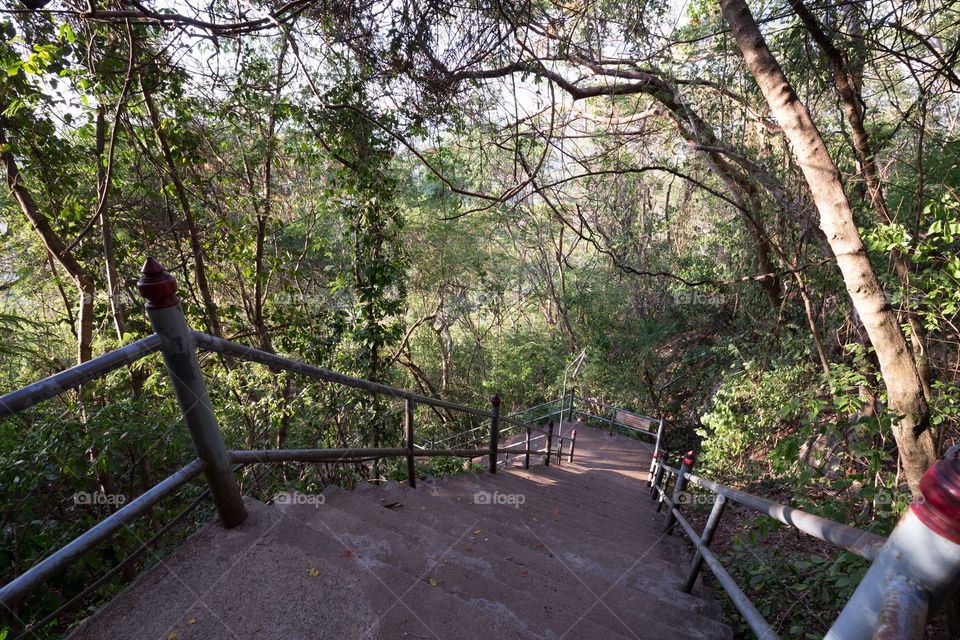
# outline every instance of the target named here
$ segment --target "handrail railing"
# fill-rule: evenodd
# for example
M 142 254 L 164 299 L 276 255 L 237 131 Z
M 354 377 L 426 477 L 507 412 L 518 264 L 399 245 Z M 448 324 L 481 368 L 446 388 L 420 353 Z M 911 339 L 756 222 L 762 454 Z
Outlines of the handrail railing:
M 232 465 L 296 461 L 332 463 L 359 462 L 390 457 L 407 459 L 409 484 L 415 487 L 416 477 L 414 459 L 447 456 L 472 458 L 490 456 L 489 473 L 496 473 L 499 452 L 545 455 L 547 465 L 551 454 L 549 439 L 546 449 L 530 449 L 529 439 L 524 450 L 498 446 L 500 435 L 517 427 L 531 427 L 513 418 L 524 411 L 500 417 L 500 397 L 491 398 L 491 408 L 487 410 L 422 395 L 363 379 L 349 376 L 189 329 L 177 296 L 175 280 L 151 257 L 146 263 L 138 285 L 155 333 L 141 340 L 0 397 L 0 418 L 8 417 L 160 350 L 167 372 L 197 452 L 198 458 L 156 485 L 0 588 L 0 608 L 11 609 L 46 581 L 109 538 L 121 528 L 203 472 L 222 524 L 229 528 L 243 521 L 246 515 Z M 405 400 L 405 447 L 295 450 L 228 450 L 223 440 L 196 355 L 196 347 L 274 368 Z M 487 447 L 460 448 L 417 447 L 413 409 L 417 403 L 490 419 Z M 33 630 L 28 629 L 16 640 L 29 636 Z M 80 602 L 76 596 L 68 604 Z
M 145 338 L 16 390 L 0 396 L 0 419 L 8 417 L 106 374 L 112 371 L 135 362 L 161 349 L 164 343 L 163 336 L 154 334 Z
M 920 485 L 920 492 L 889 538 L 868 532 L 716 483 L 689 473 L 695 461 L 692 450 L 685 456 L 679 469 L 666 465 L 666 456 L 662 451 L 655 459 L 654 472 L 650 474 L 651 495 L 658 499 L 658 511 L 666 504 L 667 512 L 663 533 L 669 534 L 677 522 L 696 549 L 683 586 L 685 592 L 690 593 L 704 561 L 755 634 L 763 640 L 774 640 L 779 637 L 709 549 L 727 501 L 732 501 L 791 526 L 802 532 L 872 561 L 872 565 L 826 636 L 824 640 L 872 640 L 917 639 L 922 637 L 928 612 L 960 585 L 960 463 L 956 459 L 942 460 L 929 469 Z M 717 495 L 702 534 L 698 535 L 681 512 L 681 506 L 688 501 L 686 488 L 690 482 Z M 672 495 L 666 490 L 671 477 L 675 477 Z

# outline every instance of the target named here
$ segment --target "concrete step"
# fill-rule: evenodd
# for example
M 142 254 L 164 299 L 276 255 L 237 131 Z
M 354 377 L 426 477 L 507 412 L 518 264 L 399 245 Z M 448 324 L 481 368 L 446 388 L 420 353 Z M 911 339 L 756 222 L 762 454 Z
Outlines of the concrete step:
M 607 434 L 577 423 L 578 437 L 575 463 L 545 468 L 539 455 L 530 468 L 420 480 L 417 490 L 400 484 L 362 485 L 351 493 L 332 486 L 318 496 L 292 493 L 273 506 L 248 499 L 249 520 L 228 531 L 215 522 L 200 530 L 167 558 L 163 558 L 70 635 L 70 639 L 128 638 L 166 640 L 259 638 L 472 639 L 482 635 L 510 639 L 728 640 L 732 631 L 718 621 L 720 608 L 709 598 L 678 591 L 690 557 L 679 537 L 662 536 L 663 515 L 655 513 L 644 482 L 651 448 L 636 440 Z M 523 496 L 522 505 L 508 499 L 477 505 L 476 495 Z
M 545 637 L 522 620 L 511 619 L 494 600 L 465 601 L 424 579 L 416 579 L 389 566 L 378 566 L 375 574 L 362 555 L 358 557 L 329 535 L 316 531 L 296 519 L 283 517 L 278 510 L 248 499 L 249 519 L 235 529 L 225 530 L 215 524 L 202 530 L 152 570 L 147 572 L 70 635 L 70 639 L 134 638 L 148 640 L 233 640 L 237 638 L 331 639 L 472 638 L 479 620 L 497 637 L 540 638 Z
M 636 557 L 613 556 L 605 550 L 602 540 L 586 544 L 575 529 L 570 533 L 574 536 L 571 541 L 549 529 L 547 534 L 536 524 L 515 526 L 509 514 L 500 513 L 492 519 L 482 506 L 472 510 L 470 503 L 440 499 L 429 493 L 426 487 L 413 490 L 403 485 L 390 484 L 381 491 L 368 485 L 348 494 L 338 490 L 331 493 L 325 505 L 346 508 L 345 502 L 354 498 L 364 498 L 394 526 L 416 534 L 416 527 L 425 524 L 434 531 L 454 539 L 462 535 L 465 525 L 482 533 L 470 536 L 498 557 L 528 568 L 532 567 L 561 582 L 582 581 L 588 590 L 600 594 L 610 590 L 613 595 L 635 604 L 638 598 L 658 602 L 659 611 L 673 611 L 686 617 L 692 612 L 716 619 L 720 608 L 712 602 L 677 591 L 681 581 L 680 574 L 675 572 L 669 561 L 648 556 L 638 563 Z M 384 509 L 381 504 L 394 504 L 396 508 Z M 473 542 L 468 542 L 472 549 L 476 549 Z
M 602 549 L 611 566 L 618 567 L 631 565 L 638 547 L 643 547 L 650 557 L 661 559 L 665 564 L 671 565 L 686 560 L 677 556 L 683 550 L 676 541 L 662 534 L 662 521 L 659 526 L 639 523 L 633 528 L 619 523 L 605 527 L 603 521 L 580 514 L 575 507 L 567 508 L 568 502 L 537 501 L 535 490 L 526 490 L 522 495 L 529 496 L 530 500 L 511 511 L 505 511 L 496 516 L 506 518 L 503 524 L 527 529 L 552 542 L 584 548 Z M 497 487 L 472 475 L 440 479 L 434 483 L 424 484 L 424 489 L 434 496 L 458 499 L 462 505 L 476 506 L 480 509 L 479 513 L 490 517 L 495 505 L 473 504 L 474 498 L 480 491 L 494 492 Z M 513 495 L 510 490 L 500 489 L 500 495 Z
M 422 531 L 417 535 L 388 525 L 389 516 L 404 517 L 383 506 L 348 495 L 341 509 L 330 505 L 299 505 L 285 510 L 285 514 L 299 520 L 314 529 L 325 531 L 362 558 L 371 572 L 380 573 L 383 566 L 400 568 L 415 580 L 427 576 L 437 582 L 439 588 L 468 602 L 480 601 L 493 602 L 508 618 L 523 620 L 531 627 L 547 637 L 605 637 L 620 639 L 632 637 L 629 629 L 608 611 L 574 610 L 568 604 L 564 590 L 557 590 L 557 597 L 544 597 L 530 586 L 536 576 L 512 562 L 480 554 L 484 543 L 467 528 L 461 537 L 453 540 L 432 530 Z M 668 630 L 656 637 L 669 638 Z

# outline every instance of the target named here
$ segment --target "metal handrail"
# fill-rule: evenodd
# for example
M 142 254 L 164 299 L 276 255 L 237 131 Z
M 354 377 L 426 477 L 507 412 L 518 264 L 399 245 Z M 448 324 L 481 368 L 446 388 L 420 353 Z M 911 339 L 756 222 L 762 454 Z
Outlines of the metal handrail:
M 0 588 L 0 607 L 12 607 L 54 575 L 113 535 L 118 530 L 203 471 L 221 523 L 228 528 L 239 525 L 247 516 L 231 465 L 295 461 L 332 463 L 365 461 L 388 457 L 407 457 L 409 485 L 415 486 L 414 457 L 457 456 L 471 458 L 490 455 L 489 472 L 496 473 L 499 451 L 526 455 L 526 467 L 531 454 L 545 454 L 544 465 L 551 463 L 552 441 L 556 437 L 558 462 L 563 453 L 563 442 L 571 442 L 569 457 L 572 462 L 575 438 L 554 433 L 551 420 L 544 449 L 530 449 L 530 431 L 542 431 L 532 424 L 558 413 L 554 412 L 525 422 L 514 419 L 560 401 L 560 414 L 567 406 L 564 397 L 501 417 L 499 396 L 491 399 L 492 410 L 484 410 L 422 395 L 328 370 L 190 329 L 176 295 L 176 281 L 151 257 L 146 263 L 137 288 L 147 301 L 146 308 L 155 333 L 134 343 L 0 397 L 0 418 L 9 416 L 158 351 L 163 351 L 164 364 L 199 457 Z M 330 382 L 405 400 L 406 446 L 401 448 L 372 448 L 292 450 L 226 450 L 196 355 L 197 348 Z M 415 402 L 491 419 L 488 447 L 457 449 L 435 449 L 436 442 L 430 441 L 430 448 L 416 447 L 413 420 Z M 526 428 L 528 436 L 525 449 L 515 449 L 516 444 L 499 447 L 499 434 L 518 427 Z M 574 396 L 571 391 L 569 407 L 572 416 Z M 476 427 L 463 433 L 474 433 L 484 427 Z M 439 441 L 444 442 L 463 434 L 457 434 Z
M 127 523 L 147 511 L 163 498 L 173 493 L 205 469 L 205 463 L 198 458 L 191 462 L 106 518 L 7 584 L 0 588 L 0 608 L 5 607 L 10 608 L 17 602 L 31 593 L 51 577 L 71 564 L 84 553 L 97 546 L 123 527 Z
M 42 402 L 124 366 L 131 364 L 161 349 L 165 343 L 162 336 L 154 334 L 140 340 L 16 390 L 0 396 L 0 419 L 10 416 Z
M 685 456 L 679 469 L 666 464 L 662 454 L 655 458 L 655 472 L 650 475 L 651 493 L 659 499 L 658 511 L 667 504 L 667 519 L 662 533 L 669 534 L 677 523 L 697 549 L 682 590 L 690 593 L 704 561 L 754 632 L 763 640 L 775 640 L 777 635 L 709 549 L 726 503 L 732 501 L 793 527 L 799 531 L 869 560 L 873 565 L 826 637 L 830 640 L 855 640 L 913 638 L 923 630 L 926 607 L 934 596 L 942 597 L 956 585 L 955 571 L 960 564 L 960 545 L 944 540 L 944 533 L 934 530 L 944 522 L 942 512 L 932 519 L 934 526 L 924 526 L 912 510 L 908 510 L 892 535 L 888 538 L 722 485 L 690 473 L 694 458 L 692 450 Z M 716 494 L 716 500 L 702 534 L 698 535 L 680 512 L 689 482 Z M 944 501 L 942 489 L 932 488 L 917 498 L 912 509 L 925 504 L 932 496 L 934 501 Z M 935 465 L 924 478 L 936 471 L 954 483 L 960 481 L 960 466 L 944 471 Z M 884 627 L 881 617 L 900 620 L 903 624 L 895 629 Z M 676 477 L 671 497 L 666 489 L 671 477 Z M 906 540 L 923 542 L 906 547 Z M 953 503 L 950 510 L 956 511 L 960 504 Z
M 354 388 L 365 390 L 373 393 L 411 400 L 419 404 L 429 405 L 488 418 L 493 416 L 493 412 L 422 395 L 378 383 L 332 371 L 206 334 L 195 330 L 190 331 L 198 347 L 240 359 L 255 362 L 270 367 Z
M 727 571 L 686 519 L 682 515 L 672 499 L 664 495 L 663 500 L 668 506 L 673 516 L 695 546 L 698 553 L 706 563 L 713 573 L 738 610 L 744 617 L 748 624 L 760 640 L 779 640 L 779 637 L 763 616 L 756 608 L 750 599 L 739 587 Z
M 685 476 L 688 481 L 712 492 L 797 529 L 807 534 L 869 560 L 874 560 L 879 550 L 887 541 L 886 537 L 869 532 L 754 495 L 739 491 L 731 487 L 713 482 L 688 472 Z M 665 465 L 665 471 L 678 476 L 681 470 Z

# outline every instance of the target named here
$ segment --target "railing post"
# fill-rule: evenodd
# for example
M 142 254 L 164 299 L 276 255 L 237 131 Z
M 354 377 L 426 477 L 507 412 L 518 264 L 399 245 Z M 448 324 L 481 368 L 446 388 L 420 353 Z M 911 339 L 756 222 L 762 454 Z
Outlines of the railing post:
M 489 447 L 490 445 L 489 466 L 489 472 L 493 474 L 497 473 L 498 453 L 498 442 L 500 427 L 500 411 L 501 399 L 497 393 L 491 399 L 491 408 L 492 414 L 490 426 Z
M 706 547 L 710 546 L 719 522 L 727 502 L 727 498 L 723 495 L 717 494 L 713 507 L 700 539 L 701 544 Z M 683 593 L 690 593 L 695 583 L 701 569 L 703 562 L 703 556 L 698 549 L 691 564 L 683 589 Z
M 656 488 L 662 480 L 663 472 L 663 456 L 664 452 L 658 451 L 652 455 L 652 462 L 653 472 L 648 477 L 648 484 L 651 488 L 651 499 L 657 495 Z
M 413 400 L 407 398 L 405 401 L 405 431 L 407 454 L 408 485 L 412 488 L 416 488 L 416 480 L 414 454 L 414 412 L 415 404 Z
M 952 450 L 946 459 L 940 460 L 928 469 L 919 484 L 919 492 L 878 554 L 852 596 L 823 640 L 870 640 L 874 638 L 923 638 L 927 610 L 932 611 L 960 585 L 960 462 L 951 456 Z
M 564 444 L 564 440 L 565 440 L 563 436 L 559 437 L 557 456 L 556 462 L 557 466 L 560 466 L 562 462 L 563 450 Z
M 546 456 L 545 454 L 544 466 L 550 466 L 550 458 L 552 447 L 553 436 L 554 430 L 554 422 L 551 418 L 547 425 Z
M 571 437 L 569 457 L 569 462 L 571 463 L 573 462 L 575 445 L 576 439 L 576 435 L 577 433 L 575 429 L 572 432 Z
M 567 420 L 570 425 L 574 422 L 574 389 L 571 388 L 569 396 L 568 418 Z
M 687 485 L 687 476 L 695 461 L 694 451 L 689 451 L 683 459 L 674 488 L 672 496 L 673 507 L 679 510 L 681 506 L 680 499 Z M 673 509 L 668 509 L 666 521 L 662 532 L 668 536 L 672 531 L 676 521 L 673 513 Z
M 651 496 L 656 498 L 658 503 L 656 511 L 659 513 L 664 502 L 664 496 L 669 479 L 665 468 L 667 464 L 668 456 L 666 450 L 659 452 L 657 474 L 654 480 L 654 484 L 651 490 Z
M 528 425 L 526 428 L 525 443 L 524 469 L 529 469 L 530 465 L 530 457 L 531 435 L 531 429 Z
M 141 296 L 146 299 L 146 308 L 153 330 L 165 338 L 165 345 L 162 349 L 163 359 L 186 424 L 198 456 L 205 464 L 204 471 L 216 509 L 223 526 L 231 528 L 243 522 L 247 515 L 227 452 L 197 359 L 193 339 L 179 301 L 175 294 L 177 290 L 176 280 L 151 256 L 144 264 L 141 278 L 136 282 Z

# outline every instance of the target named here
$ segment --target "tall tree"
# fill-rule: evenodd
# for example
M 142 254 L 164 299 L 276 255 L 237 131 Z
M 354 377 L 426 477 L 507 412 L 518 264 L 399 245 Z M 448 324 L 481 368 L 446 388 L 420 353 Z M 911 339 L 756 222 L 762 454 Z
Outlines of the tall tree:
M 930 428 L 930 415 L 916 365 L 893 311 L 870 262 L 840 178 L 840 174 L 808 109 L 801 101 L 770 50 L 745 0 L 720 0 L 721 11 L 750 70 L 791 145 L 793 153 L 804 175 L 820 216 L 820 224 L 835 255 L 847 292 L 875 348 L 891 409 L 898 415 L 894 431 L 907 481 L 915 493 L 922 475 L 936 459 L 934 442 Z

